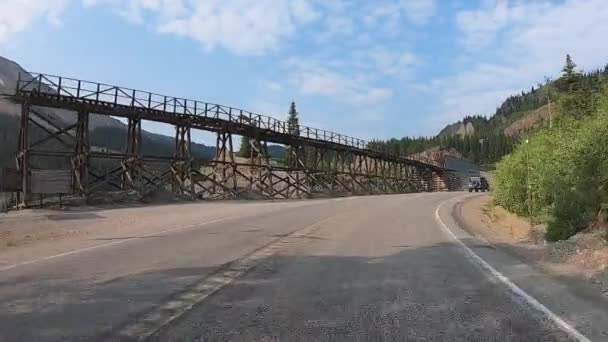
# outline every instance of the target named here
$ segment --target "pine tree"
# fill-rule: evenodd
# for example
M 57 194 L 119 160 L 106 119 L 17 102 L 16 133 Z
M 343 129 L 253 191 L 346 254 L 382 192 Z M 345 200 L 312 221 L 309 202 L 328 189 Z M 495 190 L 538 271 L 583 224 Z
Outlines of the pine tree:
M 247 158 L 251 157 L 251 153 L 250 138 L 247 136 L 242 136 L 239 150 L 236 154 L 240 157 Z
M 570 54 L 567 54 L 566 57 L 566 62 L 562 70 L 564 76 L 570 76 L 574 74 L 575 72 L 576 65 L 572 59 Z
M 292 101 L 288 114 L 287 124 L 288 126 L 288 133 L 294 135 L 299 135 L 300 133 L 298 113 L 296 107 L 295 101 Z M 297 164 L 296 160 L 292 157 L 292 151 L 293 147 L 288 147 L 284 162 L 288 165 L 292 166 L 296 166 Z M 298 151 L 296 147 L 295 153 L 299 155 L 302 153 L 305 153 L 303 149 Z
M 583 79 L 582 73 L 576 70 L 576 65 L 569 54 L 566 57 L 565 65 L 562 69 L 562 75 L 556 84 L 559 90 L 563 92 L 568 92 L 572 93 L 578 90 L 582 83 Z
M 299 121 L 298 114 L 299 114 L 296 109 L 296 106 L 295 101 L 292 101 L 288 115 L 288 121 L 287 119 L 288 128 L 288 132 L 293 135 L 298 135 L 300 134 L 299 127 Z
M 595 96 L 592 92 L 592 88 L 589 83 L 589 77 L 576 70 L 576 65 L 569 54 L 566 57 L 566 61 L 562 71 L 562 76 L 556 82 L 556 87 L 559 93 L 559 105 L 561 114 L 568 115 L 578 118 L 590 114 L 593 110 L 594 98 Z

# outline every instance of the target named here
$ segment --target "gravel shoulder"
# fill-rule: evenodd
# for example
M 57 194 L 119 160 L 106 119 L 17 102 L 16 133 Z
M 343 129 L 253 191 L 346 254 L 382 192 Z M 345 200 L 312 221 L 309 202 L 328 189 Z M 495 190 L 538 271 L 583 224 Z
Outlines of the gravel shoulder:
M 0 267 L 46 257 L 79 249 L 91 247 L 119 240 L 159 233 L 165 230 L 195 225 L 216 220 L 239 216 L 244 217 L 274 212 L 278 210 L 319 204 L 320 199 L 310 201 L 248 201 L 183 203 L 156 205 L 85 207 L 81 207 L 70 210 L 47 210 L 43 209 L 15 211 L 0 215 Z
M 546 242 L 543 237 L 545 225 L 532 225 L 525 219 L 510 213 L 500 207 L 493 205 L 491 195 L 473 196 L 454 207 L 454 215 L 460 226 L 476 237 L 484 239 L 493 245 L 497 246 L 526 263 L 550 275 L 563 281 L 592 296 L 601 294 L 604 298 L 608 298 L 608 244 L 603 237 L 606 233 L 599 230 L 591 230 L 579 233 L 568 240 L 554 243 Z

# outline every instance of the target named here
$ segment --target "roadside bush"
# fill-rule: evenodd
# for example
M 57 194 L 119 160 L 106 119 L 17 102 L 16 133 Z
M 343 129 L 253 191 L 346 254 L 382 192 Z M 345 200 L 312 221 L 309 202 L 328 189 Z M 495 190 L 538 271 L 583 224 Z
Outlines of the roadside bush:
M 608 195 L 606 187 L 608 180 L 608 104 L 603 100 L 596 113 L 579 120 L 565 117 L 552 129 L 546 129 L 524 140 L 512 153 L 497 164 L 495 191 L 495 201 L 512 212 L 547 223 L 547 239 L 552 241 L 566 239 L 589 225 L 601 207 L 608 204 Z
M 550 241 L 555 241 L 567 239 L 578 232 L 586 228 L 592 220 L 596 213 L 596 200 L 592 198 L 594 196 L 579 190 L 571 190 L 561 194 L 557 197 L 553 206 L 552 214 L 549 218 L 547 223 L 546 239 Z

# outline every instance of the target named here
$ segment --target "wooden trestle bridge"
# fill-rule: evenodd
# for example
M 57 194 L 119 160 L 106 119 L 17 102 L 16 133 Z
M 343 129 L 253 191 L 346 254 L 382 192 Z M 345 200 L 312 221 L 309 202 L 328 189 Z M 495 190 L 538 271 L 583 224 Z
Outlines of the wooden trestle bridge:
M 288 198 L 309 197 L 319 193 L 336 195 L 397 193 L 452 190 L 458 186 L 450 172 L 440 163 L 410 159 L 374 150 L 366 141 L 327 131 L 304 126 L 292 127 L 286 122 L 232 107 L 167 96 L 99 83 L 42 74 L 20 75 L 13 100 L 22 106 L 19 144 L 17 157 L 19 190 L 22 205 L 35 193 L 64 192 L 87 199 L 113 191 L 134 193 L 143 198 L 156 191 L 167 191 L 190 199 L 235 198 L 246 192 L 252 192 L 268 198 Z M 89 118 L 91 114 L 103 115 L 124 118 L 128 121 L 126 150 L 110 152 L 92 148 L 89 139 Z M 147 120 L 169 124 L 175 127 L 175 150 L 173 156 L 142 155 L 142 120 Z M 215 158 L 208 160 L 195 160 L 191 153 L 191 132 L 196 129 L 217 133 Z M 74 123 L 66 127 L 59 127 L 40 114 L 37 108 L 53 108 L 71 111 L 75 117 Z M 31 162 L 40 157 L 66 159 L 69 166 L 61 170 L 48 170 L 46 178 L 39 176 L 45 173 Z M 249 137 L 251 153 L 249 159 L 235 158 L 234 135 Z M 277 163 L 269 160 L 268 143 L 285 145 L 288 155 L 286 163 Z M 27 134 L 33 124 L 49 135 L 36 142 Z M 60 141 L 62 148 L 53 150 L 36 148 L 48 140 Z M 105 167 L 98 167 L 105 160 Z M 47 175 L 59 175 L 54 178 Z

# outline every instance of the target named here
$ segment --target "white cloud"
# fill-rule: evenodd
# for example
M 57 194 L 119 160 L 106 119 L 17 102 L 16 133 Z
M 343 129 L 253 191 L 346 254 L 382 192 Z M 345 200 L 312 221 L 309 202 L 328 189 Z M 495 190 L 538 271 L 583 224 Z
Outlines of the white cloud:
M 318 61 L 310 59 L 291 58 L 285 63 L 287 68 L 291 71 L 289 82 L 294 87 L 303 95 L 308 96 L 320 96 L 329 98 L 344 103 L 351 105 L 378 104 L 386 101 L 391 98 L 393 94 L 390 89 L 373 85 L 371 81 L 360 73 L 353 71 L 345 74 L 334 69 L 330 69 L 326 66 Z
M 325 20 L 324 24 L 325 26 L 324 30 L 317 33 L 315 39 L 317 43 L 322 45 L 329 44 L 330 40 L 340 36 L 349 36 L 353 34 L 354 30 L 354 26 L 352 18 L 345 16 L 339 15 L 337 16 L 328 16 Z
M 322 0 L 314 0 L 316 4 L 317 4 L 326 12 L 330 14 L 345 13 L 354 3 L 350 0 L 334 0 L 330 1 Z
M 398 3 L 391 1 L 387 2 L 379 2 L 371 4 L 364 10 L 364 14 L 362 21 L 365 26 L 369 28 L 377 28 L 384 34 L 395 36 L 405 28 L 402 22 L 402 17 L 401 8 Z
M 475 26 L 466 26 L 464 44 L 469 47 L 475 47 L 476 53 L 482 53 L 481 46 L 492 43 L 492 53 L 499 57 L 492 62 L 478 62 L 456 75 L 436 80 L 433 84 L 440 103 L 440 114 L 436 121 L 442 125 L 468 114 L 490 115 L 507 96 L 542 82 L 545 76 L 557 76 L 568 52 L 580 66 L 587 69 L 604 66 L 607 61 L 608 46 L 602 43 L 608 35 L 608 7 L 605 0 L 568 0 L 559 4 L 519 2 L 497 1 L 474 12 L 475 20 L 485 23 Z M 478 45 L 472 44 L 474 36 L 485 44 Z M 495 27 L 487 23 L 495 23 Z
M 397 35 L 406 28 L 405 19 L 416 25 L 422 25 L 427 23 L 435 14 L 437 7 L 435 0 L 389 0 L 387 1 L 375 1 L 365 6 L 363 12 L 362 23 L 366 26 L 372 28 L 378 27 L 382 32 L 393 36 Z
M 128 20 L 133 23 L 139 24 L 144 22 L 144 17 L 146 12 L 157 12 L 163 19 L 168 20 L 186 14 L 186 6 L 184 0 L 83 0 L 83 4 L 87 7 L 102 5 L 110 6 L 117 13 Z
M 380 0 L 370 5 L 364 1 L 336 0 L 329 1 L 319 0 L 82 0 L 87 6 L 102 5 L 109 6 L 122 16 L 135 23 L 149 22 L 150 18 L 159 32 L 187 37 L 199 42 L 207 49 L 224 48 L 239 54 L 261 54 L 277 49 L 286 40 L 293 37 L 300 27 L 322 20 L 323 24 L 322 29 L 316 32 L 316 43 L 324 44 L 333 38 L 343 36 L 352 37 L 361 33 L 359 28 L 363 22 L 371 29 L 379 29 L 385 34 L 396 36 L 405 26 L 404 19 L 416 25 L 427 23 L 436 11 L 436 0 Z
M 396 17 L 398 19 L 400 15 L 400 9 L 397 3 L 391 2 L 385 3 L 375 3 L 368 8 L 364 17 L 363 16 L 363 21 L 366 25 L 371 26 L 375 26 L 381 21 L 386 20 L 387 18 L 391 19 Z
M 550 4 L 542 2 L 518 3 L 513 3 L 507 0 L 491 0 L 483 3 L 481 8 L 473 10 L 467 10 L 459 12 L 456 19 L 458 28 L 463 32 L 465 45 L 470 48 L 483 48 L 494 42 L 500 32 L 504 29 L 518 25 L 525 24 L 529 21 L 541 16 L 543 11 L 550 9 Z
M 208 49 L 213 49 L 219 46 L 233 51 L 240 54 L 261 53 L 276 48 L 281 40 L 290 35 L 294 29 L 294 25 L 289 16 L 289 7 L 286 1 L 261 0 L 253 1 L 231 1 L 211 0 L 197 2 L 189 16 L 171 19 L 159 29 L 163 33 L 173 33 L 189 37 L 201 43 Z
M 334 35 L 344 35 L 353 33 L 353 20 L 349 17 L 329 17 L 327 20 L 327 28 L 330 33 Z
M 402 52 L 392 51 L 385 48 L 377 48 L 369 51 L 369 57 L 373 62 L 376 69 L 387 76 L 400 77 L 404 77 L 409 75 L 418 62 L 418 58 L 412 53 L 408 51 Z
M 323 43 L 332 37 L 359 34 L 358 28 L 362 21 L 370 27 L 379 28 L 386 34 L 397 35 L 404 27 L 403 18 L 407 18 L 412 22 L 418 24 L 427 22 L 436 10 L 435 0 L 380 0 L 370 6 L 364 2 L 360 3 L 348 0 L 334 0 L 330 1 L 318 0 L 1 0 L 0 5 L 0 42 L 21 31 L 41 17 L 56 25 L 61 23 L 59 19 L 68 3 L 81 3 L 86 7 L 106 6 L 132 23 L 152 25 L 159 32 L 184 36 L 200 42 L 206 49 L 224 48 L 240 54 L 260 54 L 278 48 L 283 41 L 293 36 L 299 26 L 310 24 L 324 18 L 325 32 L 320 33 L 318 41 Z
M 351 49 L 346 56 L 341 50 L 334 53 L 326 51 L 318 51 L 304 56 L 300 55 L 294 56 L 285 60 L 282 65 L 288 78 L 279 82 L 264 82 L 260 88 L 269 96 L 260 95 L 264 100 L 273 95 L 280 89 L 284 94 L 286 89 L 290 94 L 302 97 L 321 97 L 330 102 L 348 105 L 353 108 L 352 112 L 355 117 L 369 121 L 373 116 L 369 113 L 358 115 L 355 109 L 362 105 L 374 105 L 373 117 L 377 119 L 384 115 L 383 109 L 376 107 L 386 105 L 393 98 L 394 92 L 385 82 L 390 79 L 400 81 L 412 77 L 415 67 L 419 65 L 418 57 L 409 51 L 390 49 L 379 45 L 369 48 Z
M 86 6 L 109 5 L 117 12 L 131 21 L 137 23 L 142 23 L 147 16 L 156 22 L 157 30 L 162 33 L 187 37 L 199 42 L 207 49 L 224 48 L 239 54 L 261 54 L 277 48 L 283 40 L 291 36 L 295 31 L 297 26 L 310 23 L 320 18 L 317 4 L 310 0 L 152 0 L 83 0 Z
M 436 0 L 401 0 L 399 2 L 403 9 L 405 14 L 413 23 L 418 24 L 424 24 L 428 22 L 431 17 L 435 14 L 437 7 Z
M 14 35 L 25 30 L 34 22 L 42 18 L 46 20 L 52 25 L 56 26 L 61 25 L 60 16 L 63 12 L 67 4 L 68 0 L 2 0 L 0 3 L 0 43 L 6 41 Z
M 261 108 L 265 110 L 279 108 L 278 104 L 286 102 L 294 96 L 298 99 L 309 101 L 318 98 L 322 98 L 330 103 L 350 106 L 349 113 L 351 118 L 367 122 L 377 122 L 385 116 L 385 107 L 393 97 L 394 93 L 390 87 L 385 86 L 387 78 L 400 79 L 411 76 L 414 67 L 418 62 L 418 58 L 409 51 L 395 51 L 379 46 L 374 48 L 352 50 L 349 55 L 334 54 L 323 52 L 318 52 L 304 56 L 296 56 L 286 59 L 281 66 L 287 76 L 283 81 L 263 81 L 258 84 L 256 96 L 254 102 L 255 108 Z M 372 107 L 361 107 L 369 104 Z
M 258 82 L 254 90 L 254 94 L 253 98 L 249 104 L 249 108 L 254 112 L 272 116 L 276 118 L 281 118 L 281 114 L 285 112 L 288 105 L 286 102 L 290 100 L 285 98 L 285 87 L 279 82 L 267 80 L 263 80 Z
M 314 21 L 320 18 L 321 14 L 308 0 L 293 0 L 290 4 L 291 11 L 294 18 L 297 22 L 306 23 Z

